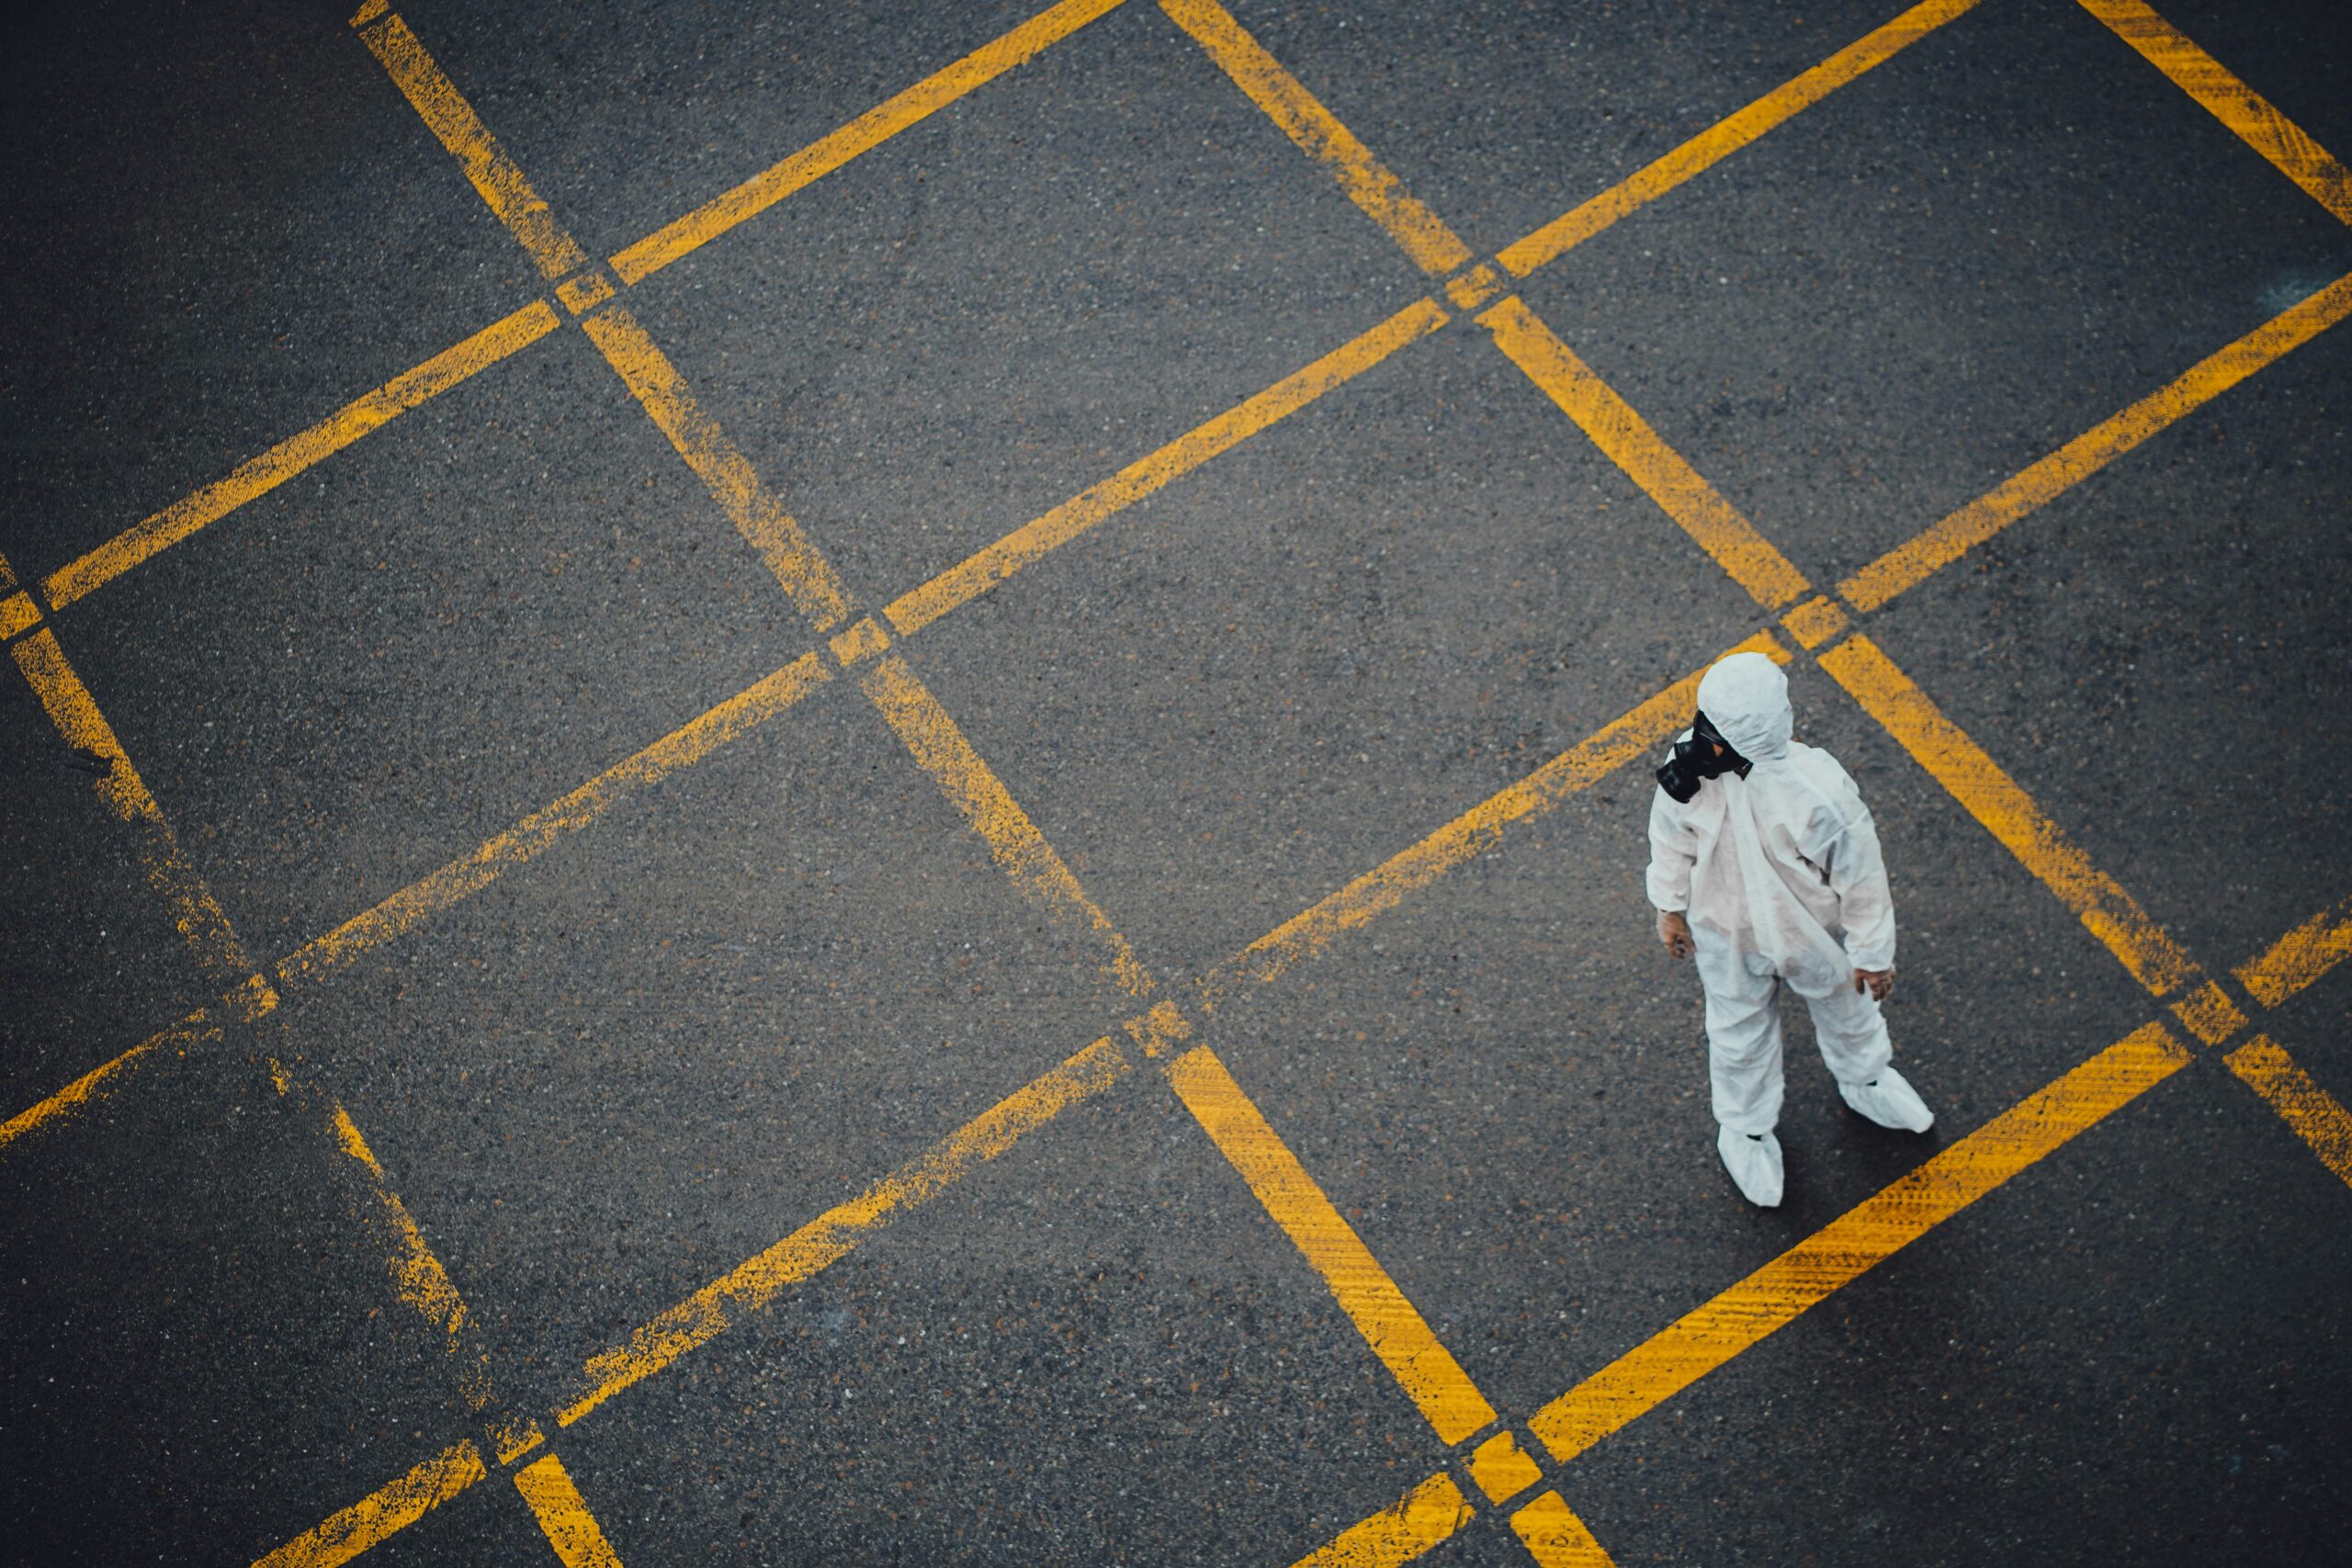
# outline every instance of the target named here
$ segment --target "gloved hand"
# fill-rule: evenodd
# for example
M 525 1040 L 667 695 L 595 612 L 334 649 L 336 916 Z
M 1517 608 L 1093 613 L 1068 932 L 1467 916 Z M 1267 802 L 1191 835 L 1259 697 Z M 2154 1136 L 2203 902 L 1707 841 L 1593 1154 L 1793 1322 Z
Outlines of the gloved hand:
M 1690 958 L 1695 951 L 1695 943 L 1685 914 L 1660 910 L 1657 914 L 1657 933 L 1670 957 L 1679 960 Z

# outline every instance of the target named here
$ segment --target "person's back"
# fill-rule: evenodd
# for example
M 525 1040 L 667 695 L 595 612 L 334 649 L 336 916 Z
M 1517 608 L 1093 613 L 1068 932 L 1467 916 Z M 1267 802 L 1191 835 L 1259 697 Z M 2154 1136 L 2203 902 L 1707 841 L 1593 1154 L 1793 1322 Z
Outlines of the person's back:
M 1661 770 L 1651 815 L 1648 889 L 1661 940 L 1674 958 L 1695 956 L 1703 985 L 1719 1153 L 1745 1195 L 1762 1206 L 1777 1205 L 1781 1194 L 1781 1156 L 1774 1133 L 1783 1092 L 1778 991 L 1783 983 L 1807 1001 L 1822 1054 L 1849 1107 L 1883 1126 L 1924 1132 L 1933 1117 L 1891 1063 L 1891 1048 L 1879 1004 L 1894 989 L 1895 934 L 1892 903 L 1874 824 L 1851 777 L 1829 752 L 1794 741 L 1784 674 L 1762 654 L 1737 654 L 1711 668 L 1699 686 L 1699 719 Z

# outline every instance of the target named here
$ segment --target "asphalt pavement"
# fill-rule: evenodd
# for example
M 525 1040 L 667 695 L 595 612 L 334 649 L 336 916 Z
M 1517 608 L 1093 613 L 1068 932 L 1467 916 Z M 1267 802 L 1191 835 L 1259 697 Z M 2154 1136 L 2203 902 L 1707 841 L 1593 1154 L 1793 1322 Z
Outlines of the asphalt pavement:
M 0 1562 L 43 1563 L 808 1563 L 2267 1564 L 2335 1561 L 2351 1519 L 2352 947 L 2352 54 L 2333 6 L 1857 0 L 1792 6 L 1094 0 L 798 7 L 100 3 L 20 16 L 6 55 L 0 383 Z M 1747 1207 L 1715 1160 L 1698 979 L 1658 950 L 1642 884 L 1651 769 L 1710 661 L 1744 646 L 1787 664 L 1800 736 L 1840 758 L 1874 811 L 1898 901 L 1897 1061 L 1938 1114 L 1927 1135 L 1883 1132 L 1846 1111 L 1790 1007 L 1786 1204 Z

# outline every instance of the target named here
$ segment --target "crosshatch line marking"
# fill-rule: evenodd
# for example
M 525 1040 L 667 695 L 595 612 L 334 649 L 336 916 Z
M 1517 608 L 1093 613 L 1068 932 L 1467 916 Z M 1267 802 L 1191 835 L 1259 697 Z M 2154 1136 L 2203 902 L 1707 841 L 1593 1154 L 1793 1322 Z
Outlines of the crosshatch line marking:
M 884 141 L 1121 4 L 1067 0 L 890 101 L 929 107 L 903 120 L 874 110 L 612 258 L 611 265 L 625 285 L 642 278 Z M 432 385 L 431 396 L 461 379 L 435 386 L 433 371 L 488 334 L 534 328 L 529 343 L 552 333 L 560 320 L 543 299 L 398 378 L 300 435 L 290 438 L 51 576 L 69 592 L 61 599 L 50 588 L 53 608 L 79 597 L 366 434 L 416 402 L 402 402 L 393 389 Z M 1633 212 L 1875 66 L 1976 1 L 1928 0 L 1645 168 L 1498 254 L 1520 276 L 1532 272 L 1606 224 Z M 1559 224 L 1605 209 L 1608 217 L 1557 243 Z M 373 399 L 381 417 L 338 426 L 338 422 Z M 728 219 L 696 238 L 685 228 L 699 213 Z M 235 487 L 250 470 L 266 474 L 270 482 L 246 494 Z M 321 444 L 312 439 L 332 427 L 340 438 Z M 354 25 L 374 20 L 387 8 L 378 6 Z M 693 243 L 655 244 L 664 234 Z M 526 345 L 515 342 L 497 358 Z

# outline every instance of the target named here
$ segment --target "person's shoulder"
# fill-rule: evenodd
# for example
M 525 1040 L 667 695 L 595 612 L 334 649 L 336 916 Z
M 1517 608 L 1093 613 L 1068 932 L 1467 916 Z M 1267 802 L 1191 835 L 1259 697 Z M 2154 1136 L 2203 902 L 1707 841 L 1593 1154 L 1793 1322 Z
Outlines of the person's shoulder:
M 1860 790 L 1853 778 L 1833 754 L 1820 748 L 1792 740 L 1788 748 L 1791 760 L 1804 776 L 1826 792 L 1849 795 L 1859 801 Z

